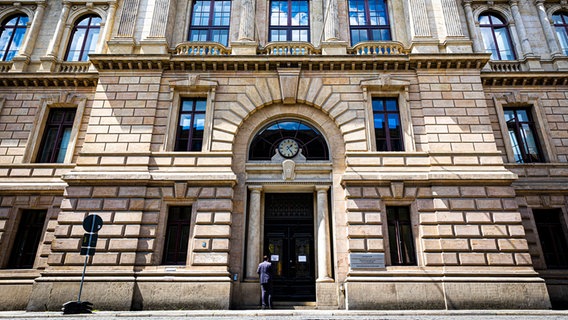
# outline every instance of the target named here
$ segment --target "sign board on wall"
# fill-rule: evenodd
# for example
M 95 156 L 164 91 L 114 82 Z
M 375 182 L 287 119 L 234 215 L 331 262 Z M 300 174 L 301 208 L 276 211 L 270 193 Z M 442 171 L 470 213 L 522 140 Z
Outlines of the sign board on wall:
M 350 269 L 385 269 L 385 260 L 384 253 L 352 253 L 349 255 L 350 265 Z

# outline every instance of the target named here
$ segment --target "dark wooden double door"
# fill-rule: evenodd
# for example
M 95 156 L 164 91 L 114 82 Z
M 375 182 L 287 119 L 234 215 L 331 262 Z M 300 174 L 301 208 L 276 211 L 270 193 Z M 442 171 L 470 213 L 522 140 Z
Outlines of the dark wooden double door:
M 272 263 L 274 271 L 273 290 L 273 297 L 275 301 L 315 301 L 315 271 L 314 228 L 313 213 L 314 209 L 313 194 L 309 193 L 270 193 L 265 195 L 265 210 L 264 239 L 265 251 Z

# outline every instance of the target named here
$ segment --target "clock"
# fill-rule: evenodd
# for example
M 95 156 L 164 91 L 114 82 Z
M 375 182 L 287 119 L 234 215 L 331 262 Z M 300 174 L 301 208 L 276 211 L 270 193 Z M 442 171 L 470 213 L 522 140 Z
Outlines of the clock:
M 298 154 L 299 150 L 299 146 L 297 142 L 293 139 L 287 138 L 280 142 L 278 146 L 278 150 L 281 155 L 286 158 L 291 158 Z

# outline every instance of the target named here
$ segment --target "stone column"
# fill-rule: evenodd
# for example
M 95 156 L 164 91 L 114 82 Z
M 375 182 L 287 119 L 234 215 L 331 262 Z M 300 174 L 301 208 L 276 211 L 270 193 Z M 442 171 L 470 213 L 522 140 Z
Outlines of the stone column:
M 32 23 L 30 27 L 26 32 L 26 37 L 20 51 L 20 54 L 27 57 L 30 57 L 40 28 L 43 21 L 43 18 L 47 4 L 46 2 L 38 2 L 37 6 Z
M 324 10 L 324 41 L 334 41 L 339 40 L 338 35 L 338 31 L 339 27 L 338 22 L 338 17 L 337 0 L 328 0 L 324 1 Z
M 54 36 L 48 46 L 47 55 L 51 57 L 56 58 L 59 50 L 59 47 L 63 33 L 65 28 L 69 13 L 71 4 L 67 1 L 65 1 L 57 24 L 55 28 Z
M 558 55 L 562 53 L 558 45 L 554 31 L 552 28 L 546 12 L 546 8 L 544 6 L 544 0 L 537 0 L 536 3 L 537 10 L 540 22 L 542 26 L 549 49 L 552 55 Z
M 331 280 L 330 274 L 331 266 L 330 238 L 329 234 L 328 207 L 328 198 L 327 191 L 329 190 L 329 186 L 316 186 L 317 196 L 317 222 L 316 226 L 317 238 L 317 269 L 318 267 L 317 276 L 317 281 L 327 281 Z
M 95 52 L 98 53 L 103 53 L 106 41 L 107 41 L 111 38 L 110 37 L 114 23 L 116 13 L 117 3 L 115 2 L 110 2 L 105 23 L 104 28 L 101 35 L 100 34 L 101 40 L 100 38 Z
M 256 0 L 241 0 L 241 13 L 240 20 L 238 37 L 238 41 L 254 41 L 255 37 L 255 4 Z
M 249 186 L 249 190 L 251 190 L 249 208 L 247 244 L 246 263 L 246 275 L 245 279 L 254 279 L 258 278 L 257 269 L 258 264 L 260 261 L 260 244 L 261 236 L 260 232 L 261 226 L 261 196 L 262 186 Z
M 466 15 L 466 19 L 469 31 L 470 37 L 472 41 L 473 47 L 473 51 L 476 53 L 484 52 L 483 47 L 478 36 L 477 25 L 473 15 L 473 10 L 472 12 L 471 4 L 472 0 L 465 0 L 464 3 L 464 10 Z
M 533 54 L 523 21 L 523 20 L 518 7 L 518 0 L 511 0 L 510 3 L 511 9 L 515 23 L 516 30 L 521 42 L 521 47 L 524 55 L 528 55 L 532 56 Z

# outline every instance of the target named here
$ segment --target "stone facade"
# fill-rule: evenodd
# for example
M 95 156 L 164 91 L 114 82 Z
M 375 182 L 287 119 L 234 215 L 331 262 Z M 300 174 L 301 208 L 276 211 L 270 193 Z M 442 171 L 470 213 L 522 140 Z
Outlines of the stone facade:
M 20 13 L 30 18 L 22 46 L 13 60 L 0 62 L 0 251 L 0 310 L 59 310 L 64 302 L 76 299 L 85 257 L 80 254 L 84 217 L 95 213 L 103 219 L 95 255 L 89 258 L 83 296 L 100 310 L 258 308 L 261 293 L 255 268 L 269 248 L 265 199 L 271 194 L 296 193 L 313 194 L 313 298 L 300 301 L 321 308 L 358 309 L 414 309 L 519 308 L 542 309 L 568 304 L 567 269 L 548 266 L 535 215 L 546 210 L 558 212 L 564 242 L 568 236 L 568 95 L 568 63 L 548 19 L 568 6 L 558 1 L 387 1 L 392 39 L 350 46 L 348 0 L 309 0 L 311 43 L 268 42 L 269 1 L 232 0 L 228 46 L 207 42 L 186 42 L 193 1 L 168 0 L 68 1 L 19 0 L 0 3 L 0 21 Z M 283 159 L 252 161 L 249 156 L 251 140 L 268 124 L 281 119 L 301 120 L 315 128 L 327 141 L 328 160 Z M 529 108 L 543 159 L 537 163 L 517 163 L 504 112 L 512 107 Z M 399 108 L 404 151 L 377 151 L 371 100 L 378 97 L 394 98 Z M 60 163 L 37 163 L 50 111 L 60 108 L 76 108 L 66 153 Z M 10 268 L 23 210 L 46 209 L 46 217 L 32 268 Z M 201 151 L 174 151 L 182 100 L 202 97 L 206 103 Z M 491 60 L 482 42 L 478 17 L 485 12 L 498 12 L 508 23 L 516 60 Z M 164 264 L 169 209 L 174 206 L 191 206 L 186 263 L 179 265 Z M 389 231 L 388 207 L 408 207 L 416 263 L 397 265 L 392 261 L 393 231 Z M 90 13 L 102 19 L 96 50 L 83 62 L 64 61 L 75 21 Z M 385 265 L 359 269 L 352 261 L 357 255 L 376 254 L 385 258 Z

